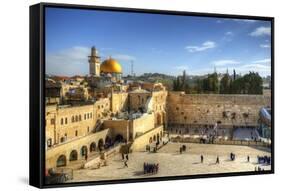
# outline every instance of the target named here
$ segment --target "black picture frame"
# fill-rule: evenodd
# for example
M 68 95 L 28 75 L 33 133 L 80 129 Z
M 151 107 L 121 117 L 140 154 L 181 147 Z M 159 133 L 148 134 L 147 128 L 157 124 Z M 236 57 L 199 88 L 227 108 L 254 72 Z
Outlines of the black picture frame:
M 41 3 L 30 6 L 30 77 L 30 106 L 29 111 L 30 117 L 29 158 L 29 184 L 39 188 L 45 188 L 94 185 L 124 183 L 144 182 L 155 181 L 163 181 L 183 179 L 206 178 L 235 176 L 256 175 L 270 174 L 274 173 L 275 166 L 274 147 L 274 17 L 267 17 L 243 15 L 220 14 L 214 13 L 202 13 L 164 10 L 141 9 L 114 7 L 93 6 L 83 5 L 63 4 L 47 3 Z M 130 179 L 82 182 L 57 184 L 53 185 L 44 183 L 45 165 L 45 96 L 45 85 L 44 81 L 45 71 L 45 9 L 48 7 L 53 7 L 55 8 L 70 9 L 98 10 L 124 12 L 145 13 L 190 16 L 209 17 L 237 19 L 248 19 L 270 21 L 271 23 L 271 79 L 271 104 L 272 112 L 271 125 L 272 129 L 271 133 L 272 141 L 271 147 L 272 165 L 270 171 L 264 171 L 228 173 L 197 175 L 174 176 L 139 179 Z

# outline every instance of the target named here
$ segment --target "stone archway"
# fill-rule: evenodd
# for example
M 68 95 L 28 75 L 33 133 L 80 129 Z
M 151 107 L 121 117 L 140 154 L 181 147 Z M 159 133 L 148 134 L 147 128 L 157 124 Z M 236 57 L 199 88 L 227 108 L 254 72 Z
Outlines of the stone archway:
M 85 145 L 81 147 L 80 152 L 82 157 L 87 155 L 88 153 L 87 145 L 86 147 Z
M 72 150 L 69 157 L 69 161 L 74 161 L 78 160 L 78 152 L 76 150 Z
M 117 134 L 119 135 L 116 135 L 115 140 L 115 142 L 119 143 L 124 141 L 124 139 L 122 135 L 121 134 Z
M 153 141 L 152 137 L 150 137 L 149 142 L 150 143 L 154 142 Z
M 105 147 L 106 149 L 110 147 L 111 145 L 112 147 L 112 141 L 110 137 L 108 136 L 106 136 L 105 143 Z
M 160 136 L 158 132 L 157 134 L 157 143 L 161 142 L 160 141 Z
M 102 151 L 104 147 L 104 142 L 102 138 L 100 139 L 99 139 L 98 143 L 98 147 L 99 151 Z
M 156 136 L 154 134 L 153 139 L 153 141 L 156 141 Z
M 90 145 L 90 152 L 96 151 L 96 143 L 94 142 L 93 141 Z
M 66 165 L 66 156 L 64 155 L 60 155 L 57 160 L 56 162 L 56 166 L 59 167 L 67 166 Z

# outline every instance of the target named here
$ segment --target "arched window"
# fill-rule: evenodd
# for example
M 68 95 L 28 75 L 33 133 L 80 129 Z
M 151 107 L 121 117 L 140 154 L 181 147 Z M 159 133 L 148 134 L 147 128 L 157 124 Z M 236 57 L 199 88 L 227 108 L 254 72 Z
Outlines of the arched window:
M 81 115 L 79 115 L 79 121 L 83 120 L 81 119 Z
M 52 139 L 50 137 L 47 141 L 47 146 L 50 147 L 52 146 Z
M 78 116 L 76 115 L 75 117 L 75 121 L 78 122 Z
M 58 167 L 66 166 L 66 156 L 64 155 L 60 155 L 57 160 L 56 165 Z
M 73 115 L 71 119 L 72 123 L 75 122 L 75 119 Z
M 87 155 L 88 149 L 87 151 L 87 146 L 82 146 L 80 152 L 81 150 L 81 156 L 83 156 Z
M 61 117 L 61 125 L 63 125 L 64 121 L 63 117 L 62 119 Z
M 72 150 L 69 157 L 69 161 L 74 161 L 78 159 L 78 154 L 76 150 Z
M 94 142 L 93 141 L 90 145 L 90 152 L 96 151 L 96 143 Z
M 98 148 L 101 152 L 102 151 L 104 146 L 104 142 L 103 139 L 99 139 L 98 144 Z
M 68 122 L 67 118 L 65 118 L 65 124 L 69 123 Z

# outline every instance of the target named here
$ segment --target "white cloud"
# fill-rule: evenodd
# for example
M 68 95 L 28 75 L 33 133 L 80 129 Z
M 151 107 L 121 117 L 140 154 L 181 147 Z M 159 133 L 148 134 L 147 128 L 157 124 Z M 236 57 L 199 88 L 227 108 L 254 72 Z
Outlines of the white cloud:
M 237 64 L 241 63 L 235 60 L 225 59 L 223 60 L 217 60 L 212 62 L 213 65 L 218 66 L 222 66 L 231 65 Z
M 234 35 L 233 34 L 233 32 L 229 31 L 225 33 L 225 35 L 230 36 Z
M 263 48 L 270 48 L 272 46 L 269 44 L 260 44 L 260 47 Z
M 271 35 L 271 29 L 270 27 L 266 27 L 262 26 L 263 27 L 259 27 L 254 30 L 254 31 L 249 34 L 251 36 L 255 37 L 262 36 Z
M 240 22 L 249 23 L 253 23 L 257 22 L 257 20 L 243 19 L 232 19 L 233 21 Z
M 211 49 L 216 47 L 216 43 L 212 41 L 207 41 L 203 43 L 199 46 L 187 46 L 184 48 L 190 52 L 199 52 L 204 51 L 208 49 Z
M 265 58 L 267 59 L 256 60 L 251 63 L 256 63 L 259 64 L 257 63 L 270 64 L 271 63 L 271 59 L 269 58 Z
M 87 47 L 76 46 L 71 48 L 62 50 L 55 53 L 50 53 L 46 55 L 46 70 L 47 74 L 60 75 L 69 75 L 69 76 L 78 74 L 79 75 L 83 75 L 88 73 L 88 57 L 90 54 L 90 49 L 91 48 Z

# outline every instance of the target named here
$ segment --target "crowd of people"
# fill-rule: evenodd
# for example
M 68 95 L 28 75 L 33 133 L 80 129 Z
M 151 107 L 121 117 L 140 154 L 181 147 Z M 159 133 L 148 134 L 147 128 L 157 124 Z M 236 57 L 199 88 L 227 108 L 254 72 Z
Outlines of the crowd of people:
M 261 164 L 271 164 L 271 157 L 267 156 L 257 156 L 258 163 Z
M 158 173 L 159 168 L 159 164 L 157 163 L 158 164 L 152 163 L 153 164 L 149 163 L 144 163 L 143 167 L 144 173 L 145 174 L 154 174 Z

